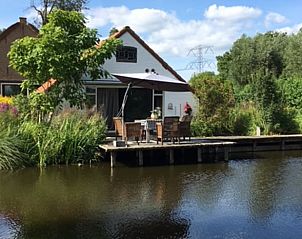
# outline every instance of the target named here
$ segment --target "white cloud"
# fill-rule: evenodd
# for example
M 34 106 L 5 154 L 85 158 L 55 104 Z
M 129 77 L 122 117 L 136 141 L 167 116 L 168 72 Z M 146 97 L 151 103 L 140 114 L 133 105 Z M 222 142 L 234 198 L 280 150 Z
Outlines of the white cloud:
M 274 24 L 280 24 L 288 22 L 288 19 L 284 16 L 278 13 L 272 12 L 271 12 L 266 15 L 264 23 L 267 28 Z
M 297 33 L 301 28 L 302 30 L 302 23 L 298 24 L 297 24 L 293 26 L 289 27 L 290 26 L 282 28 L 275 30 L 277 31 L 286 33 L 290 34 L 294 34 Z
M 125 26 L 128 25 L 146 41 L 154 50 L 160 54 L 165 53 L 182 56 L 186 55 L 189 49 L 198 45 L 210 45 L 220 52 L 229 48 L 232 44 L 241 34 L 249 29 L 261 14 L 261 10 L 251 7 L 239 6 L 227 7 L 223 6 L 211 5 L 205 11 L 202 18 L 188 21 L 181 20 L 172 12 L 166 12 L 162 10 L 146 8 L 134 9 L 130 9 L 124 6 L 104 8 L 96 8 L 85 11 L 89 27 L 98 28 L 104 27 L 109 25 L 120 29 Z
M 204 16 L 208 19 L 215 20 L 221 20 L 231 22 L 229 21 L 234 22 L 248 20 L 250 19 L 259 17 L 261 14 L 261 10 L 250 7 L 242 6 L 231 6 L 233 7 L 218 6 L 215 4 L 209 7 L 205 12 Z

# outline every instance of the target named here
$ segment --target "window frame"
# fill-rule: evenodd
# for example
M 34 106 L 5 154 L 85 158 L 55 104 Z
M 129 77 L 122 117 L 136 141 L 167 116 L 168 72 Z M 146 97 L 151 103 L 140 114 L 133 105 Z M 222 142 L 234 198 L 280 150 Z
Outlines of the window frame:
M 87 100 L 89 96 L 90 97 L 94 97 L 94 104 L 90 106 L 88 106 L 87 102 L 86 105 L 90 108 L 95 107 L 93 106 L 97 106 L 97 87 L 89 85 L 86 85 L 85 88 L 85 92 Z M 93 92 L 87 92 L 87 89 L 92 89 L 95 91 Z
M 1 89 L 1 96 L 5 96 L 3 97 L 8 96 L 6 97 L 16 96 L 14 95 L 8 95 L 4 94 L 5 92 L 5 91 L 4 87 L 7 86 L 19 86 L 20 90 L 19 94 L 22 93 L 21 88 L 21 83 L 7 82 L 2 82 L 4 83 L 0 83 Z
M 121 46 L 117 48 L 116 55 L 116 62 L 136 63 L 137 63 L 137 48 L 132 46 Z

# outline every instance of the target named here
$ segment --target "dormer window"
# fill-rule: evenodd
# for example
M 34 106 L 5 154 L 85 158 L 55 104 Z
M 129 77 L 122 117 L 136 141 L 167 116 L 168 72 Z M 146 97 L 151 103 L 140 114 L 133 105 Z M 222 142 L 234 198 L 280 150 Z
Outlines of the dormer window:
M 137 63 L 137 48 L 128 46 L 122 46 L 118 48 L 116 54 L 116 62 L 122 62 Z

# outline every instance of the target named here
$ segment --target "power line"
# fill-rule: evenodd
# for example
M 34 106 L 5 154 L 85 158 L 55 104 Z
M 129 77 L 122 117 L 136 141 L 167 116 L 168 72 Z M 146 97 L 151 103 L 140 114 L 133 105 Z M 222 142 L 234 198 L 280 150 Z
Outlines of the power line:
M 187 55 L 187 56 L 192 55 L 195 59 L 189 63 L 187 65 L 184 70 L 196 70 L 198 74 L 199 73 L 204 72 L 206 68 L 211 68 L 209 69 L 215 68 L 215 65 L 212 58 L 213 58 L 214 54 L 214 51 L 212 46 L 209 46 L 199 45 L 195 47 L 190 49 Z

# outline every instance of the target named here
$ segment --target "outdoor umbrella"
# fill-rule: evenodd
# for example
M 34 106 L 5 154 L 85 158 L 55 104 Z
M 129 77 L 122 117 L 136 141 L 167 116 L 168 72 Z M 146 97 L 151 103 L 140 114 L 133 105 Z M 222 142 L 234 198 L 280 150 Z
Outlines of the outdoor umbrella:
M 157 74 L 158 73 L 136 73 L 118 74 L 114 74 L 116 73 L 112 74 L 112 75 L 119 79 L 122 83 L 128 84 L 131 83 L 133 87 L 134 86 L 139 86 L 145 88 L 161 91 L 176 91 L 180 92 L 191 91 L 191 89 L 187 82 L 181 81 L 174 78 L 169 77 Z
M 128 92 L 132 86 L 137 86 L 150 89 L 161 91 L 173 91 L 182 92 L 191 91 L 191 89 L 187 82 L 168 77 L 154 73 L 128 73 L 122 74 L 113 73 L 110 74 L 118 79 L 123 83 L 128 84 L 128 86 L 124 96 L 121 108 L 118 114 L 122 119 L 122 133 L 124 133 L 123 125 L 124 123 L 124 112 L 125 106 L 128 96 Z M 124 139 L 124 134 L 123 137 Z

